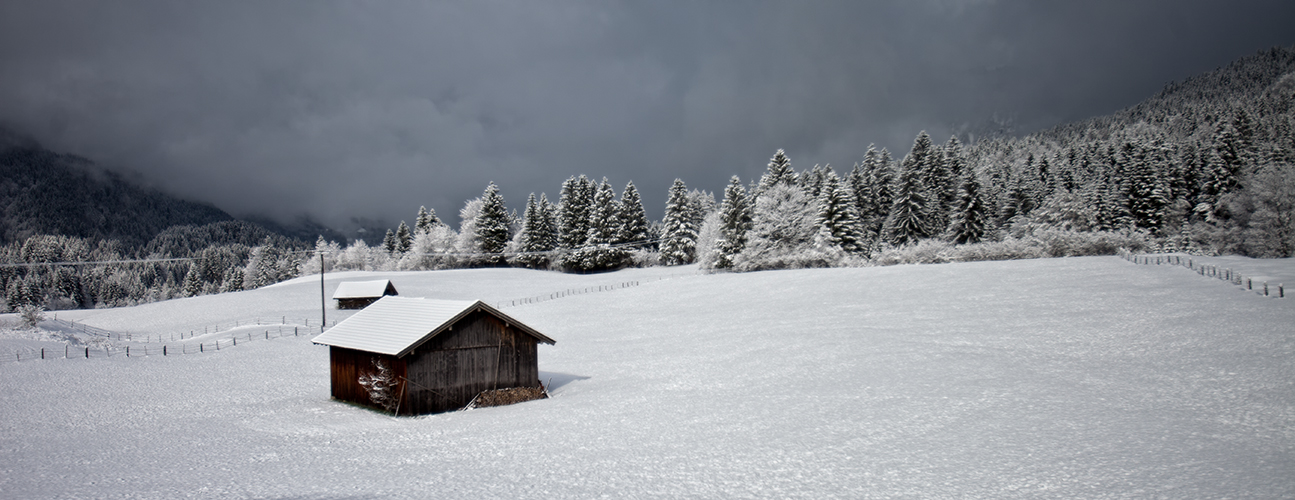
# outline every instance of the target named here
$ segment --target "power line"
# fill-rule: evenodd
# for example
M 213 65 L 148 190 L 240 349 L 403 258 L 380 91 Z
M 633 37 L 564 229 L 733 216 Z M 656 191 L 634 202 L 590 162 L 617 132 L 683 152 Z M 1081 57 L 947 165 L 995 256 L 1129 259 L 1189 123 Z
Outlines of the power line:
M 190 262 L 200 260 L 200 257 L 177 258 L 124 259 L 118 260 L 82 261 L 39 262 L 21 263 L 0 263 L 0 268 L 68 267 L 73 266 L 142 264 L 176 262 Z M 482 252 L 441 252 L 419 253 L 407 252 L 401 255 L 457 257 L 483 257 L 496 256 L 513 257 L 527 255 L 558 255 L 572 250 L 568 249 L 556 249 L 544 251 L 516 252 L 486 253 Z M 661 238 L 650 239 L 606 245 L 610 248 L 616 248 L 642 246 L 660 242 Z M 319 250 L 300 250 L 283 253 L 288 255 L 303 254 L 315 255 Z

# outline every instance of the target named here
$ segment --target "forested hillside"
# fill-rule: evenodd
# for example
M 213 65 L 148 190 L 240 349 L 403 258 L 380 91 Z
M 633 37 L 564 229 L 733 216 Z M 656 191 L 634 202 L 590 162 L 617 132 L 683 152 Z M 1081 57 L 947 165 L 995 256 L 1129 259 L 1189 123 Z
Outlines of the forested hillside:
M 210 205 L 181 200 L 155 190 L 140 187 L 116 173 L 102 168 L 85 159 L 46 150 L 33 142 L 20 139 L 0 128 L 0 156 L 0 244 L 23 240 L 33 235 L 46 234 L 74 236 L 98 240 L 115 240 L 127 248 L 142 246 L 163 230 L 176 225 L 199 225 L 234 219 L 230 215 Z
M 213 206 L 181 200 L 156 190 L 144 188 L 84 159 L 48 151 L 35 143 L 0 129 L 0 286 L 4 300 L 0 312 L 31 304 L 45 308 L 108 307 L 223 291 L 243 289 L 246 275 L 248 287 L 261 286 L 295 276 L 299 257 L 291 252 L 305 247 L 300 240 L 279 235 L 255 223 L 239 221 Z M 113 262 L 109 264 L 74 264 L 86 262 Z

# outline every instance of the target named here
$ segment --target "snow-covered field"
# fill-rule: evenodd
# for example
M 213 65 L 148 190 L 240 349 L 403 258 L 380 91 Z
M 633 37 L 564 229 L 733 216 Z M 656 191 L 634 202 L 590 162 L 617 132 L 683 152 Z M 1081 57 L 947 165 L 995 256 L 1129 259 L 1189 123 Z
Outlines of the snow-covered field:
M 614 497 L 931 498 L 1292 498 L 1295 490 L 1295 298 L 1266 298 L 1179 267 L 1136 265 L 1112 256 L 1022 261 L 699 275 L 691 268 L 657 268 L 582 276 L 510 269 L 329 275 L 328 294 L 339 280 L 391 278 L 403 295 L 500 301 L 634 281 L 638 286 L 506 307 L 505 311 L 558 341 L 540 349 L 541 378 L 550 382 L 554 398 L 511 406 L 412 418 L 395 418 L 329 400 L 327 350 L 300 336 L 250 342 L 220 352 L 185 356 L 40 360 L 0 363 L 0 498 L 172 498 L 181 497 L 368 498 L 564 498 Z M 159 334 L 252 318 L 319 318 L 318 276 L 258 290 L 109 310 L 60 312 L 58 317 L 112 330 Z M 1242 262 L 1274 276 L 1295 276 L 1295 260 Z

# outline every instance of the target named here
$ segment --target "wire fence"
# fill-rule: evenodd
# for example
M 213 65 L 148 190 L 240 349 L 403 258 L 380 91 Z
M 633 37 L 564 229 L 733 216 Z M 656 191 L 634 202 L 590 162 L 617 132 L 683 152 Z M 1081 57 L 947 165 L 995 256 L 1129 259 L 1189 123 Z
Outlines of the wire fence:
M 41 359 L 49 360 L 58 359 L 124 358 L 158 356 L 178 356 L 211 353 L 256 341 L 284 338 L 312 337 L 314 332 L 299 326 L 287 326 L 279 325 L 272 329 L 243 332 L 215 339 L 205 339 L 200 342 L 166 343 L 159 345 L 147 344 L 136 346 L 118 346 L 98 347 L 65 345 L 62 353 L 56 348 L 41 348 L 14 352 L 12 357 L 6 357 L 4 361 L 17 362 Z
M 1148 265 L 1167 265 L 1180 266 L 1191 270 L 1202 276 L 1227 281 L 1244 289 L 1266 297 L 1284 298 L 1284 284 L 1278 283 L 1271 287 L 1268 281 L 1255 281 L 1253 277 L 1244 276 L 1233 269 L 1197 262 L 1191 257 L 1179 255 L 1140 255 L 1121 249 L 1119 256 L 1135 264 Z
M 308 332 L 312 325 L 310 318 L 291 318 L 283 315 L 278 320 L 263 318 L 256 318 L 203 326 L 201 330 L 191 329 L 187 332 L 182 331 L 165 334 L 121 332 L 112 331 L 72 321 L 54 319 L 49 321 L 64 327 L 90 335 L 118 341 L 144 343 L 152 343 L 173 342 L 233 329 L 251 326 L 303 326 Z M 313 321 L 313 327 L 318 329 L 321 322 L 318 318 Z M 335 325 L 337 321 L 330 321 L 324 326 Z
M 570 289 L 527 297 L 502 301 L 495 303 L 496 309 L 549 301 L 570 296 L 591 293 L 610 291 L 640 286 L 641 280 L 634 280 L 608 285 L 602 285 Z M 696 276 L 701 273 L 690 273 L 688 274 L 673 274 L 665 276 L 660 276 L 648 282 L 653 282 L 682 277 Z

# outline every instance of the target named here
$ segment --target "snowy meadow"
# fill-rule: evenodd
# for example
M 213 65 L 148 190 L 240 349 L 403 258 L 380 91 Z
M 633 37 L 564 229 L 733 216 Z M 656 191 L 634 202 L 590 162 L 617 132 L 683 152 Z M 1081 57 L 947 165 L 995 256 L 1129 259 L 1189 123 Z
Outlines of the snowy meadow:
M 329 400 L 328 348 L 311 344 L 308 336 L 255 339 L 215 353 L 164 356 L 61 359 L 0 362 L 0 496 L 8 498 L 587 498 L 591 497 L 824 498 L 1291 498 L 1295 487 L 1295 298 L 1272 299 L 1176 266 L 1136 265 L 1115 256 L 707 275 L 688 267 L 633 269 L 589 276 L 517 269 L 328 274 L 325 293 L 347 280 L 391 279 L 403 296 L 486 300 L 558 341 L 539 350 L 541 375 L 554 397 L 517 405 L 400 419 Z M 244 323 L 257 318 L 319 318 L 320 287 L 317 274 L 255 290 L 165 301 L 127 308 L 57 312 L 59 318 L 112 331 L 162 335 L 243 321 L 244 325 L 204 336 L 209 341 L 266 329 Z M 1295 283 L 1295 260 L 1235 260 L 1220 263 L 1288 283 Z M 50 342 L 51 338 L 9 332 L 0 355 Z M 346 315 L 329 307 L 329 323 Z M 518 306 L 512 300 L 547 297 Z M 547 299 L 564 289 L 581 292 Z

